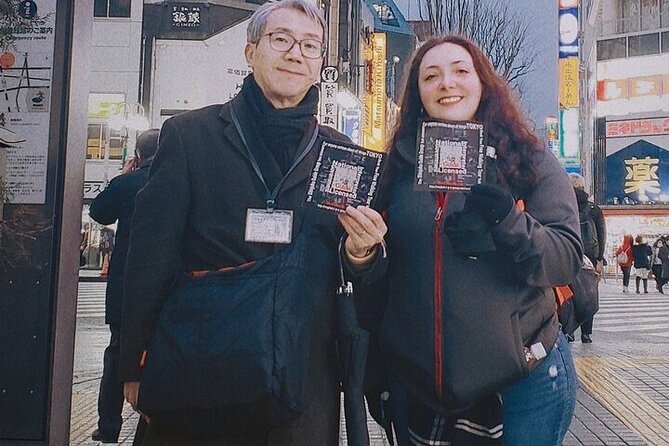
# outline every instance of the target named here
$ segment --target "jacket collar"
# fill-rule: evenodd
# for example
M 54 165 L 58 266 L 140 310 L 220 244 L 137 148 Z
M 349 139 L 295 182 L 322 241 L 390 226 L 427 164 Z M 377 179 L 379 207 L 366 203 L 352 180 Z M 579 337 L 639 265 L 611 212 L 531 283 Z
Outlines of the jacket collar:
M 395 149 L 398 154 L 407 162 L 412 165 L 416 165 L 416 137 L 406 136 L 397 141 L 395 145 Z
M 225 122 L 224 135 L 235 149 L 239 151 L 250 163 L 248 152 L 232 120 L 232 107 L 244 131 L 247 142 L 255 147 L 254 154 L 269 187 L 273 188 L 283 177 L 280 168 L 272 155 L 258 136 L 258 132 L 252 128 L 247 131 L 248 126 L 253 123 L 255 118 L 252 114 L 252 109 L 240 93 L 230 101 L 222 105 L 219 117 Z M 310 152 L 290 174 L 282 186 L 282 192 L 299 184 L 310 175 L 322 141 L 320 135 Z M 300 142 L 296 154 L 301 153 L 308 143 L 317 124 L 315 118 L 313 123 L 306 131 Z

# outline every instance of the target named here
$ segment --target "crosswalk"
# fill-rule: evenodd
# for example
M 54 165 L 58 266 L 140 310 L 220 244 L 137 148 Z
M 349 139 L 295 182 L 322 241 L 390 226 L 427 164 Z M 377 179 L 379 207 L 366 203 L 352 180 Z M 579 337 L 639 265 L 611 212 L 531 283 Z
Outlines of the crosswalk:
M 106 282 L 79 282 L 78 287 L 77 314 L 77 318 L 95 318 L 99 317 L 104 318 L 105 314 L 105 298 Z
M 655 284 L 653 280 L 649 280 L 649 294 L 635 294 L 633 281 L 630 287 L 630 293 L 622 293 L 622 284 L 611 279 L 608 283 L 600 283 L 600 309 L 595 318 L 595 330 L 605 332 L 639 334 L 665 337 L 669 338 L 669 286 L 665 286 L 667 294 L 660 294 L 655 289 Z

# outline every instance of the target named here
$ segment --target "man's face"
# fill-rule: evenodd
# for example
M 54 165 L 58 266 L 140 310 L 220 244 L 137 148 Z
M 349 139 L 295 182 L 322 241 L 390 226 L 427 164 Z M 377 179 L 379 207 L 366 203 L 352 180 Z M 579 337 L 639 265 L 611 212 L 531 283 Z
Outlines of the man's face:
M 271 47 L 269 34 L 280 32 L 288 35 L 298 41 L 309 39 L 323 42 L 323 31 L 319 23 L 313 20 L 301 11 L 289 8 L 283 8 L 275 11 L 270 15 L 262 36 L 257 43 L 246 43 L 245 54 L 248 63 L 253 69 L 255 79 L 268 100 L 277 108 L 286 108 L 298 105 L 304 97 L 309 89 L 318 79 L 324 58 L 310 59 L 303 56 L 299 43 L 295 43 L 289 51 L 285 52 L 277 51 Z

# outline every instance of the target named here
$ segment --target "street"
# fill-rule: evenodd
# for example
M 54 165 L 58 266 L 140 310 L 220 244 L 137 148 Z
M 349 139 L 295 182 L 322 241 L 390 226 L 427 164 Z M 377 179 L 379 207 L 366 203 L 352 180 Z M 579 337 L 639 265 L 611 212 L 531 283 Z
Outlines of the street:
M 563 445 L 568 446 L 650 446 L 669 445 L 669 329 L 669 296 L 656 293 L 653 282 L 649 281 L 650 294 L 635 294 L 633 285 L 629 294 L 622 294 L 622 284 L 613 277 L 600 284 L 600 310 L 595 319 L 592 344 L 580 344 L 580 333 L 576 332 L 576 341 L 571 344 L 577 366 L 581 386 L 575 416 Z M 81 282 L 79 288 L 70 445 L 96 445 L 89 437 L 97 423 L 96 402 L 102 363 L 102 354 L 108 340 L 108 331 L 104 323 L 104 282 Z M 131 445 L 137 417 L 127 404 L 124 411 L 125 422 L 121 433 L 120 444 Z M 386 444 L 378 426 L 370 420 L 370 433 L 373 446 L 381 446 Z

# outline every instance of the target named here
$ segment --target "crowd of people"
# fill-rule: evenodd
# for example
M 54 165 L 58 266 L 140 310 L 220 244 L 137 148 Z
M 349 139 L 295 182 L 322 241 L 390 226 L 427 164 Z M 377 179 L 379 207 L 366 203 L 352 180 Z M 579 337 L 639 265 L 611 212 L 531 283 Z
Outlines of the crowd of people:
M 642 235 L 633 236 L 625 233 L 621 245 L 614 251 L 614 256 L 623 276 L 623 293 L 629 293 L 629 286 L 631 277 L 635 277 L 635 294 L 648 294 L 648 280 L 652 278 L 655 282 L 655 287 L 658 292 L 664 294 L 663 286 L 669 281 L 669 235 L 659 236 L 650 246 L 644 239 Z

